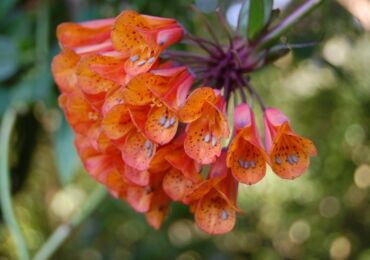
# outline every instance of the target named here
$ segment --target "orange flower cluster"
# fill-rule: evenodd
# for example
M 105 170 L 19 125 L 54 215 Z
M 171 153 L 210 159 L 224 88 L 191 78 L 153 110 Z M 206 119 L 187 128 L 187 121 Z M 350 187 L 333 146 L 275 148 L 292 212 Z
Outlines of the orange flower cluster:
M 175 66 L 170 62 L 162 62 L 159 56 L 162 51 L 182 38 L 184 32 L 181 26 L 173 19 L 162 18 L 142 15 L 132 11 L 124 11 L 117 18 L 78 23 L 62 23 L 57 30 L 57 35 L 62 51 L 53 59 L 52 68 L 54 78 L 61 92 L 59 102 L 69 123 L 76 134 L 75 143 L 79 155 L 88 173 L 99 182 L 106 186 L 113 196 L 124 199 L 137 211 L 145 214 L 150 225 L 159 228 L 168 210 L 171 201 L 177 201 L 190 206 L 198 226 L 207 233 L 216 234 L 228 232 L 234 227 L 238 209 L 236 203 L 238 182 L 253 184 L 264 178 L 267 162 L 281 178 L 296 178 L 308 167 L 309 156 L 316 152 L 312 142 L 293 133 L 287 118 L 276 109 L 266 109 L 264 119 L 267 151 L 260 140 L 252 110 L 245 103 L 236 107 L 234 119 L 235 136 L 228 150 L 224 149 L 223 142 L 229 135 L 225 101 L 220 91 L 209 87 L 200 87 L 188 94 L 194 80 L 185 66 Z M 208 178 L 203 178 L 201 173 L 203 165 L 209 165 Z

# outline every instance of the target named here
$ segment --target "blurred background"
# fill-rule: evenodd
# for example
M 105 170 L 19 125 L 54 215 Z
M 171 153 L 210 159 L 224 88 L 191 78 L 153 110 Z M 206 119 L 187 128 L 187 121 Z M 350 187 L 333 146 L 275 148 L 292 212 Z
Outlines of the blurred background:
M 215 259 L 370 259 L 370 35 L 365 31 L 370 30 L 370 2 L 366 0 L 339 0 L 326 2 L 290 30 L 285 40 L 291 43 L 298 43 L 321 40 L 318 44 L 312 47 L 294 50 L 283 58 L 251 75 L 253 85 L 258 89 L 269 106 L 278 107 L 289 116 L 296 131 L 313 140 L 318 149 L 318 156 L 314 158 L 308 171 L 295 181 L 286 181 L 278 178 L 270 170 L 262 181 L 252 187 L 240 186 L 238 201 L 246 215 L 239 215 L 235 229 L 227 235 L 210 236 L 197 229 L 187 207 L 174 203 L 159 232 L 150 228 L 141 214 L 137 214 L 124 203 L 109 196 L 98 195 L 101 200 L 94 212 L 72 231 L 66 242 L 54 254 L 53 259 L 176 259 L 180 260 Z M 59 50 L 55 36 L 56 25 L 64 21 L 79 21 L 116 16 L 121 10 L 130 8 L 146 14 L 175 18 L 190 31 L 199 35 L 205 35 L 200 19 L 191 9 L 191 3 L 207 13 L 215 9 L 215 0 L 179 0 L 175 1 L 121 0 L 0 0 L 0 118 L 10 106 L 16 106 L 19 112 L 12 136 L 10 150 L 10 164 L 13 207 L 30 252 L 33 256 L 58 226 L 72 219 L 89 200 L 96 184 L 83 170 L 73 147 L 73 136 L 57 104 L 58 91 L 51 77 L 50 68 L 51 59 Z M 14 242 L 0 212 L 0 259 L 14 259 L 18 256 Z M 281 9 L 282 18 L 304 1 L 279 0 L 274 2 L 274 6 Z M 238 2 L 229 0 L 221 3 L 229 23 L 233 25 Z M 213 22 L 215 17 L 210 13 L 206 16 Z M 259 121 L 262 115 L 256 113 Z

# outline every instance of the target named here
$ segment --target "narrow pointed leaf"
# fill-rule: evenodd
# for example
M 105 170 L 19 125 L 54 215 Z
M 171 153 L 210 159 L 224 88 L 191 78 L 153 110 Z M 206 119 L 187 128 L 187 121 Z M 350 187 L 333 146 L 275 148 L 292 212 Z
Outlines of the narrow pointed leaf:
M 248 38 L 252 40 L 256 39 L 259 35 L 260 33 L 268 22 L 270 18 L 272 10 L 272 0 L 250 0 L 249 7 L 249 12 L 248 33 Z

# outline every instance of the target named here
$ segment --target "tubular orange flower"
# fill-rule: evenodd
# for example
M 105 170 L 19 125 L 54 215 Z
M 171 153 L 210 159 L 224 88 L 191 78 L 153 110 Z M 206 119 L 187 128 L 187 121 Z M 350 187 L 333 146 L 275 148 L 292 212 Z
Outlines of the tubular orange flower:
M 136 75 L 148 71 L 156 61 L 161 51 L 180 40 L 183 35 L 183 30 L 176 22 L 176 20 L 172 19 L 143 15 L 129 9 L 128 11 L 123 11 L 116 19 L 112 33 L 112 39 L 115 49 L 121 52 L 126 53 L 130 56 L 125 68 L 129 74 Z
M 70 48 L 78 54 L 84 54 L 94 52 L 109 51 L 113 50 L 113 46 L 112 42 L 110 38 L 111 31 L 115 20 L 110 18 L 79 23 L 63 23 L 58 26 L 57 31 L 57 37 L 60 44 L 62 48 Z
M 236 135 L 229 148 L 227 155 L 227 166 L 231 169 L 232 173 L 237 180 L 243 183 L 251 185 L 258 182 L 265 176 L 266 168 L 266 162 L 268 158 L 261 143 L 260 136 L 257 129 L 253 112 L 247 104 L 242 104 L 235 109 L 234 116 L 234 126 L 236 131 Z
M 221 152 L 221 138 L 227 138 L 229 134 L 228 124 L 224 114 L 225 108 L 225 103 L 220 93 L 209 87 L 202 87 L 192 92 L 190 96 L 187 99 L 184 105 L 179 111 L 180 120 L 185 123 L 189 123 L 186 132 L 187 132 L 184 145 L 186 153 L 192 158 L 202 164 L 206 164 L 214 162 Z
M 121 89 L 124 102 L 132 106 L 145 106 L 149 108 L 149 113 L 145 110 L 140 110 L 146 114 L 138 116 L 144 119 L 144 124 L 137 124 L 148 138 L 154 142 L 162 145 L 171 141 L 177 132 L 178 122 L 176 111 L 185 98 L 192 83 L 192 78 L 185 67 L 176 67 L 178 68 L 161 69 L 138 75 L 131 80 L 126 87 Z
M 192 209 L 195 213 L 195 219 L 196 223 L 201 229 L 210 234 L 221 234 L 229 232 L 234 227 L 236 219 L 236 211 L 239 211 L 236 205 L 237 189 L 237 183 L 226 166 L 226 153 L 222 153 L 215 163 L 211 167 L 209 174 L 208 180 L 202 182 L 195 186 L 184 200 L 192 204 Z
M 296 134 L 292 129 L 290 125 L 289 120 L 281 111 L 273 108 L 269 108 L 264 113 L 265 137 L 267 151 L 269 154 L 273 171 L 282 178 L 289 179 L 293 179 L 299 176 L 307 169 L 310 160 L 310 156 L 315 156 L 317 153 L 315 146 L 311 141 Z

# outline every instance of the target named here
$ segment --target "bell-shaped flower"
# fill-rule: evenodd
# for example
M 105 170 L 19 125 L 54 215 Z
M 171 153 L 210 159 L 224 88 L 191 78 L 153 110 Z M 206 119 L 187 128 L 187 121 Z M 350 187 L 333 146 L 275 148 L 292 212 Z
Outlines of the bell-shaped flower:
M 235 108 L 234 115 L 234 127 L 236 134 L 227 152 L 227 165 L 236 179 L 240 182 L 251 185 L 258 182 L 265 176 L 266 168 L 266 164 L 268 157 L 264 150 L 256 124 L 254 115 L 252 109 L 246 104 L 241 104 Z
M 193 159 L 202 164 L 208 164 L 214 162 L 221 152 L 221 138 L 227 138 L 229 134 L 229 130 L 225 114 L 225 103 L 223 98 L 219 92 L 209 87 L 202 87 L 193 91 L 187 99 L 183 107 L 180 109 L 178 114 L 181 122 L 188 123 L 186 131 L 186 136 L 184 144 L 185 152 Z
M 184 32 L 182 27 L 173 19 L 143 15 L 131 10 L 124 11 L 116 18 L 113 30 L 111 35 L 114 47 L 118 51 L 129 55 L 130 57 L 125 66 L 126 71 L 130 74 L 135 75 L 148 71 L 157 61 L 160 52 L 174 43 L 180 40 Z
M 122 95 L 124 103 L 131 106 L 130 110 L 133 120 L 138 128 L 144 133 L 146 137 L 155 143 L 163 145 L 171 141 L 177 132 L 178 124 L 177 110 L 184 100 L 192 83 L 192 78 L 185 67 L 176 67 L 178 68 L 162 69 L 156 70 L 136 76 L 126 86 L 118 90 Z
M 191 208 L 195 215 L 195 220 L 198 227 L 210 234 L 222 234 L 231 231 L 235 225 L 236 217 L 236 212 L 240 211 L 236 205 L 237 189 L 238 185 L 237 182 L 232 175 L 226 165 L 226 153 L 223 152 L 216 162 L 211 165 L 210 171 L 208 176 L 208 180 L 201 182 L 192 189 L 184 200 L 191 203 Z
M 301 137 L 292 130 L 288 117 L 278 110 L 273 108 L 265 109 L 264 116 L 265 138 L 267 151 L 270 158 L 272 170 L 280 177 L 286 179 L 293 179 L 301 175 L 308 167 L 311 156 L 315 156 L 317 152 L 315 147 L 311 140 Z

